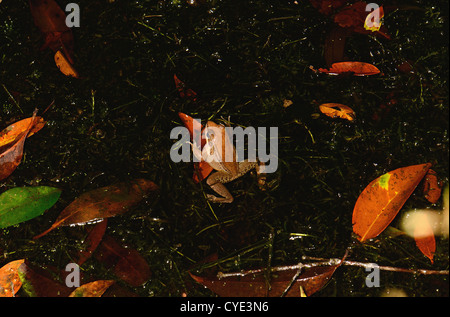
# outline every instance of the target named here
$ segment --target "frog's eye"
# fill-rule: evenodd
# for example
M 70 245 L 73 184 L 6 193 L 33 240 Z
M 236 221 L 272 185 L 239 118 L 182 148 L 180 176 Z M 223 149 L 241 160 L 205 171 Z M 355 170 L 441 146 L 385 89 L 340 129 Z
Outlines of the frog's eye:
M 214 133 L 213 133 L 208 130 L 206 132 L 206 137 L 207 139 L 211 139 L 214 138 Z

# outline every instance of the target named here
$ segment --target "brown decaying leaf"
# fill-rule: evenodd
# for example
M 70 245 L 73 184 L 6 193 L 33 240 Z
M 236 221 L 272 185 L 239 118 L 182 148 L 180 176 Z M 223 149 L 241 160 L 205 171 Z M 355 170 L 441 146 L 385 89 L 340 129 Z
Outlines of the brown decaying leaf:
M 438 201 L 441 195 L 442 189 L 442 185 L 439 181 L 436 173 L 434 170 L 430 169 L 427 173 L 425 177 L 424 186 L 424 194 L 426 199 L 430 202 L 434 204 Z
M 45 36 L 45 43 L 43 48 L 48 47 L 55 52 L 61 49 L 71 64 L 73 64 L 73 35 L 71 29 L 66 24 L 66 16 L 64 12 L 54 0 L 29 0 L 30 8 L 35 24 Z
M 105 219 L 100 222 L 94 225 L 89 229 L 89 233 L 83 244 L 86 246 L 86 250 L 79 250 L 79 258 L 77 263 L 80 267 L 87 259 L 89 259 L 101 241 L 103 237 L 107 227 L 107 219 Z
M 375 237 L 383 231 L 391 222 L 432 165 L 429 163 L 416 165 L 400 168 L 387 173 L 373 180 L 363 191 L 358 198 L 354 207 L 352 220 L 353 224 L 353 231 L 358 235 L 358 239 L 362 242 Z
M 17 292 L 22 286 L 22 282 L 19 276 L 19 268 L 23 265 L 24 261 L 23 259 L 12 261 L 0 268 L 0 297 L 14 297 Z
M 136 250 L 129 248 L 125 248 L 119 244 L 110 236 L 105 236 L 94 254 L 95 258 L 109 268 L 113 268 L 115 275 L 133 287 L 137 287 L 147 282 L 151 275 L 150 268 L 145 260 Z
M 280 297 L 289 285 L 297 273 L 297 269 L 282 271 L 272 273 L 269 282 L 262 273 L 248 275 L 240 277 L 227 277 L 219 279 L 218 277 L 208 278 L 202 277 L 189 273 L 194 280 L 205 286 L 218 295 L 224 297 Z M 301 289 L 309 296 L 320 290 L 329 280 L 339 265 L 334 266 L 321 266 L 305 269 L 303 273 L 298 276 L 285 295 L 287 297 L 302 297 L 302 293 Z
M 132 181 L 118 184 L 96 189 L 82 194 L 63 210 L 54 223 L 49 229 L 34 237 L 33 239 L 38 239 L 52 230 L 60 226 L 74 225 L 81 225 L 93 221 L 119 215 L 129 211 L 131 207 L 139 203 L 149 193 L 158 189 L 157 185 L 151 181 L 143 179 L 137 179 Z
M 116 281 L 112 280 L 98 280 L 85 284 L 84 284 L 75 289 L 69 296 L 70 297 L 101 297 L 106 290 Z
M 20 163 L 22 159 L 25 140 L 30 132 L 36 124 L 36 115 L 37 111 L 36 109 L 31 119 L 30 119 L 28 127 L 23 131 L 23 125 L 18 126 L 20 131 L 17 135 L 14 140 L 0 147 L 0 181 L 10 176 Z M 6 135 L 11 135 L 9 131 Z

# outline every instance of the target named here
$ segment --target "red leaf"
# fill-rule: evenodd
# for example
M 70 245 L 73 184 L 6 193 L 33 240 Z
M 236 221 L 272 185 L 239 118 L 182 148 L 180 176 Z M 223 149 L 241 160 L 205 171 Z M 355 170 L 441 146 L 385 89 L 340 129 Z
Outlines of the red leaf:
M 430 259 L 431 263 L 433 263 L 433 259 L 436 248 L 436 244 L 433 230 L 430 224 L 429 218 L 425 212 L 420 217 L 420 221 L 415 221 L 414 237 L 416 244 L 419 249 L 424 255 Z
M 108 236 L 105 236 L 95 253 L 95 258 L 105 264 L 109 268 L 113 268 L 116 276 L 134 287 L 142 286 L 151 276 L 151 271 L 146 261 L 136 250 L 129 248 L 124 248 L 112 238 Z
M 174 75 L 174 79 L 175 85 L 176 87 L 179 92 L 181 98 L 184 98 L 189 99 L 193 101 L 196 101 L 197 99 L 197 93 L 191 89 L 186 87 L 186 85 L 182 81 L 178 79 L 178 78 L 175 73 Z
M 427 173 L 425 177 L 424 186 L 424 190 L 425 198 L 430 202 L 434 204 L 438 201 L 441 195 L 442 188 L 442 184 L 439 183 L 436 173 L 434 170 L 430 169 Z
M 280 297 L 291 282 L 297 272 L 297 268 L 292 270 L 280 271 L 272 274 L 269 284 L 263 273 L 245 275 L 241 277 L 209 278 L 200 277 L 189 273 L 194 280 L 205 286 L 218 295 L 224 297 Z M 321 289 L 329 280 L 339 265 L 335 266 L 329 266 L 315 267 L 307 269 L 301 274 L 296 279 L 285 295 L 287 297 L 298 297 L 302 296 L 300 286 L 308 297 Z
M 104 219 L 90 228 L 89 233 L 85 241 L 84 240 L 84 245 L 86 245 L 86 250 L 79 250 L 79 258 L 77 263 L 80 267 L 87 259 L 89 259 L 101 241 L 103 237 L 107 227 L 107 219 Z
M 330 75 L 351 74 L 355 76 L 363 76 L 379 74 L 380 70 L 373 65 L 362 62 L 358 62 L 351 61 L 347 62 L 343 62 L 333 63 L 330 69 L 319 68 L 319 72 L 326 73 Z
M 382 175 L 371 182 L 363 191 L 358 198 L 353 211 L 353 231 L 358 235 L 358 239 L 362 242 L 375 237 L 385 229 L 395 217 L 403 205 L 430 168 L 431 163 L 417 165 L 400 168 Z
M 66 16 L 64 12 L 54 0 L 29 0 L 30 8 L 36 25 L 45 36 L 45 43 L 43 48 L 48 47 L 55 52 L 62 49 L 70 64 L 73 64 L 73 37 L 71 29 L 66 24 Z

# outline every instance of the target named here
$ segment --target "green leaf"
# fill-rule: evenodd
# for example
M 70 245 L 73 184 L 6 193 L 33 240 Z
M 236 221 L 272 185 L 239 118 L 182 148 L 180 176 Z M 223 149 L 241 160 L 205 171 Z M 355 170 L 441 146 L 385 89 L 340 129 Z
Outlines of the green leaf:
M 0 228 L 4 228 L 13 225 L 32 219 L 42 214 L 48 209 L 54 205 L 59 198 L 61 193 L 61 190 L 57 188 L 45 186 L 38 186 L 36 187 L 19 187 L 13 188 L 1 194 L 0 195 Z

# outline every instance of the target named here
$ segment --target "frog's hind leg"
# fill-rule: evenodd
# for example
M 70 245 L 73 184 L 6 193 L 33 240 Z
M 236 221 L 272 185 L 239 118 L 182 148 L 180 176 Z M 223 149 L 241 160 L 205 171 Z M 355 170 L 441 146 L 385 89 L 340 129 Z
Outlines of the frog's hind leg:
M 230 192 L 228 190 L 223 184 L 228 182 L 232 180 L 228 174 L 221 172 L 217 172 L 210 175 L 207 180 L 207 183 L 211 188 L 213 190 L 222 197 L 218 197 L 207 193 L 208 200 L 217 203 L 232 203 L 234 199 Z

